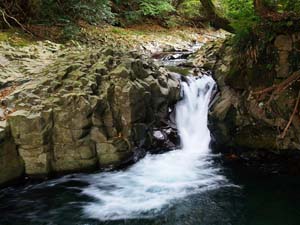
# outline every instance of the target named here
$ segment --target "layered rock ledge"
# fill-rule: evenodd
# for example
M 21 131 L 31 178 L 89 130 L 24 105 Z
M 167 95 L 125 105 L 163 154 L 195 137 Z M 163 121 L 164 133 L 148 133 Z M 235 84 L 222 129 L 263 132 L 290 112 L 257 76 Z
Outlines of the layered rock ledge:
M 166 71 L 152 62 L 135 53 L 118 52 L 108 48 L 98 50 L 66 50 L 57 55 L 53 61 L 37 72 L 27 81 L 16 83 L 13 91 L 1 100 L 2 109 L 7 112 L 0 125 L 0 184 L 24 175 L 31 176 L 46 176 L 52 174 L 115 167 L 133 160 L 148 147 L 155 145 L 153 134 L 153 129 L 160 126 L 168 116 L 170 108 L 180 97 L 180 86 L 179 81 Z

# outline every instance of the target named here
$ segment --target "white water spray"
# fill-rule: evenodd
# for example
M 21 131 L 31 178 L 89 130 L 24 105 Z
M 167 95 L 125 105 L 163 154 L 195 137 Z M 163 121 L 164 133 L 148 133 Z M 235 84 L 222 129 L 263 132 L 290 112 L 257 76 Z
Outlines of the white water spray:
M 207 126 L 208 116 L 208 108 L 213 88 L 214 88 L 215 82 L 210 76 L 203 76 L 200 80 L 193 77 L 188 77 L 188 83 L 182 83 L 184 94 L 184 99 L 176 105 L 176 121 L 180 136 L 183 150 L 191 152 L 197 152 L 197 154 L 204 156 L 209 153 L 209 144 L 211 139 L 209 130 Z
M 90 185 L 83 190 L 83 194 L 90 196 L 95 200 L 84 207 L 85 214 L 89 217 L 101 220 L 110 220 L 153 217 L 174 204 L 186 196 L 216 188 L 224 184 L 225 178 L 218 174 L 218 169 L 213 167 L 209 149 L 210 137 L 210 133 L 207 127 L 207 121 L 208 107 L 212 90 L 215 84 L 214 80 L 208 76 L 203 76 L 201 79 L 189 78 L 187 83 L 183 83 L 184 98 L 176 107 L 176 120 L 183 148 L 160 155 L 148 155 L 143 159 L 125 171 L 117 172 L 100 173 L 86 177 L 87 181 Z

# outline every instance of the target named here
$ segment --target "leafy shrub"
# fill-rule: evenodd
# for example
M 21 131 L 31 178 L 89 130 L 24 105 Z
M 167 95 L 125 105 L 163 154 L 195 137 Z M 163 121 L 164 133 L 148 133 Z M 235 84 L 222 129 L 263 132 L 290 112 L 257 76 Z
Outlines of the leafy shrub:
M 186 0 L 181 3 L 178 9 L 179 14 L 183 16 L 188 19 L 191 19 L 197 17 L 201 14 L 201 8 L 202 8 L 199 0 Z
M 221 3 L 223 7 L 223 12 L 227 18 L 231 21 L 231 24 L 234 29 L 236 33 L 233 39 L 234 44 L 238 46 L 241 49 L 246 48 L 251 45 L 256 41 L 256 36 L 252 34 L 254 28 L 259 22 L 259 18 L 256 14 L 254 9 L 253 0 L 222 0 Z
M 110 5 L 108 0 L 67 0 L 63 1 L 55 0 L 40 0 L 40 5 L 39 10 L 36 15 L 32 20 L 36 22 L 49 23 L 61 23 L 66 24 L 77 21 L 77 20 L 81 19 L 93 24 L 96 24 L 102 21 L 112 22 L 114 16 L 111 12 Z
M 170 12 L 174 11 L 174 9 L 170 1 L 171 0 L 139 0 L 140 11 L 142 15 L 147 16 L 163 16 Z
M 171 17 L 167 17 L 169 18 L 165 20 L 163 26 L 164 24 L 164 27 L 170 28 L 174 28 L 179 26 L 181 23 L 182 22 L 180 17 L 174 16 L 169 16 Z
M 69 40 L 74 39 L 78 36 L 80 32 L 80 28 L 74 24 L 70 23 L 72 24 L 69 24 L 65 26 L 64 27 L 62 31 L 62 35 L 61 37 L 62 41 L 66 41 Z
M 125 1 L 117 0 L 113 0 L 114 4 L 120 9 L 119 11 L 119 15 L 120 17 L 124 17 L 127 21 L 128 22 L 134 23 L 138 22 L 142 22 L 144 18 L 156 18 L 160 19 L 167 15 L 175 10 L 171 3 L 171 0 L 133 0 Z
M 259 19 L 255 13 L 253 2 L 253 0 L 223 0 L 225 4 L 224 6 L 225 12 L 228 18 L 232 21 L 232 25 L 235 29 L 237 33 L 247 35 L 247 34 L 251 29 L 259 20 Z
M 299 13 L 300 9 L 300 1 L 298 0 L 266 0 L 266 4 L 270 7 L 271 7 L 279 12 L 290 12 L 292 11 L 296 13 Z

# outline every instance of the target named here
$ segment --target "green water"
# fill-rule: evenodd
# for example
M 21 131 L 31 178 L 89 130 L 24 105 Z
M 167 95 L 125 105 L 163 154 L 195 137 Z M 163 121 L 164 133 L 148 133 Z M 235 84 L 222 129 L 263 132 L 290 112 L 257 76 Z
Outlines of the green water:
M 229 182 L 238 186 L 223 187 L 190 196 L 182 200 L 175 202 L 173 206 L 164 210 L 158 215 L 152 218 L 146 219 L 137 219 L 99 222 L 100 221 L 87 218 L 84 214 L 82 208 L 86 203 L 91 201 L 91 199 L 81 194 L 81 188 L 87 186 L 85 182 L 78 180 L 72 180 L 70 175 L 64 178 L 60 178 L 59 182 L 55 181 L 47 181 L 40 183 L 21 185 L 0 190 L 0 211 L 1 215 L 0 220 L 0 225 L 109 225 L 224 225 L 300 225 L 300 181 L 299 177 L 275 175 L 261 175 L 248 172 L 241 168 L 227 168 L 223 166 L 223 174 L 231 181 Z

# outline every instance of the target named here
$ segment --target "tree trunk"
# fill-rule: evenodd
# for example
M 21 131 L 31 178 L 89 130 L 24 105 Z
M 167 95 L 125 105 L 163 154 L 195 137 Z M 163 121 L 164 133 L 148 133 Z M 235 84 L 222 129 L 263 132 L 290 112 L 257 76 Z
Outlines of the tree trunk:
M 219 29 L 220 28 L 221 28 L 231 33 L 235 33 L 235 32 L 234 28 L 230 25 L 230 21 L 225 18 L 222 17 L 217 14 L 214 4 L 213 5 L 212 0 L 200 0 L 201 3 L 204 9 L 206 15 L 205 15 L 214 27 Z

